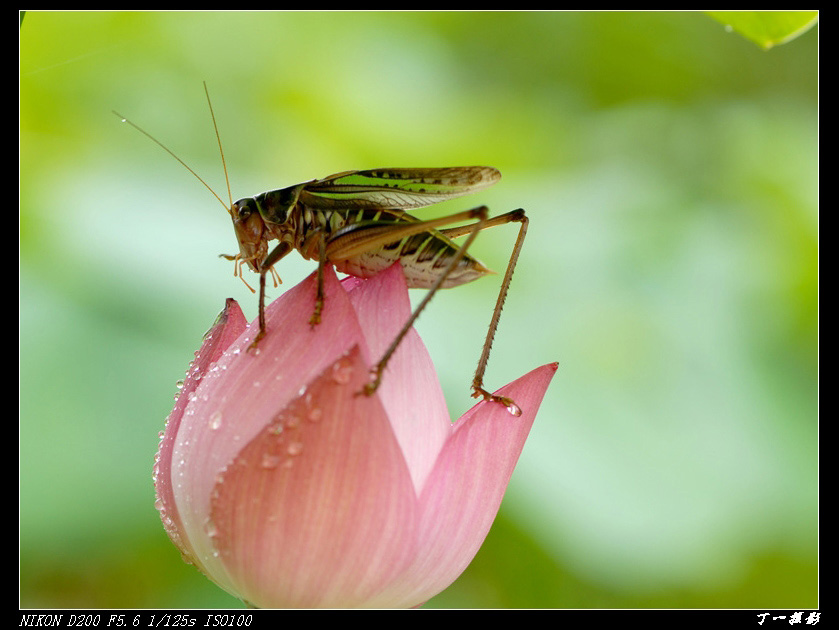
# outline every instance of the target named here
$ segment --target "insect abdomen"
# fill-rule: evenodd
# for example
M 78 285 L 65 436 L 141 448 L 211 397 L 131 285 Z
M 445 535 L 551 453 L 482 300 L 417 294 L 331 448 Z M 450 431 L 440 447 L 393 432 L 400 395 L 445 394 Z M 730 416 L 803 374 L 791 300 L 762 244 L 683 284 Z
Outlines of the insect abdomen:
M 431 232 L 427 232 L 407 237 L 398 242 L 386 245 L 374 251 L 365 253 L 349 259 L 334 262 L 336 269 L 341 272 L 364 278 L 373 276 L 387 268 L 398 260 L 402 265 L 408 288 L 431 288 L 458 250 L 456 245 L 441 235 Z M 451 273 L 441 287 L 449 288 L 465 284 L 492 272 L 476 259 L 466 254 Z
M 347 258 L 330 258 L 329 262 L 340 272 L 363 278 L 371 277 L 388 268 L 398 260 L 402 265 L 408 288 L 431 288 L 459 249 L 458 245 L 440 233 L 433 230 L 428 230 Z M 362 225 L 373 227 L 379 222 L 416 222 L 416 218 L 403 212 L 380 209 L 376 210 L 365 209 L 351 212 L 328 211 L 314 212 L 301 207 L 302 221 L 298 228 L 299 242 L 304 243 L 308 234 L 314 231 L 321 231 L 332 234 L 353 226 L 363 230 Z M 467 283 L 492 272 L 476 259 L 466 254 L 448 276 L 442 287 L 449 288 Z M 318 252 L 297 247 L 305 257 L 315 258 Z

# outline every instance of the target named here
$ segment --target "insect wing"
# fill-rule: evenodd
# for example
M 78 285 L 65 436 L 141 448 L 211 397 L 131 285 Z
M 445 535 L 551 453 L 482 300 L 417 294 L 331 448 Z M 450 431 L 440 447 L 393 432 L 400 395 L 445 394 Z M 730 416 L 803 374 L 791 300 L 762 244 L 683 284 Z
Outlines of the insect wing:
M 501 176 L 497 169 L 484 166 L 468 167 L 432 168 L 390 168 L 343 172 L 306 184 L 300 195 L 300 201 L 312 209 L 350 208 L 367 209 L 408 209 L 421 207 L 479 191 L 497 182 Z

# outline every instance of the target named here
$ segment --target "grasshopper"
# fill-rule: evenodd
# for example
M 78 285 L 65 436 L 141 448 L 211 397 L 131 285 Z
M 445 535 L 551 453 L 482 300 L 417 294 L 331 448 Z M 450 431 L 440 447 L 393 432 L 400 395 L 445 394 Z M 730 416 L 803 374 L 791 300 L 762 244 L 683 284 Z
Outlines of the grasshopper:
M 117 112 L 113 113 L 158 144 L 195 176 L 228 209 L 240 249 L 237 254 L 221 256 L 234 262 L 234 275 L 241 277 L 244 264 L 259 275 L 259 329 L 249 349 L 258 353 L 258 343 L 266 335 L 265 308 L 266 275 L 271 273 L 276 287 L 278 280 L 274 265 L 293 250 L 318 263 L 317 293 L 310 325 L 316 327 L 324 307 L 323 272 L 325 265 L 332 264 L 338 271 L 366 279 L 400 261 L 409 288 L 428 288 L 428 292 L 371 372 L 363 393 L 370 396 L 378 387 L 389 359 L 437 290 L 462 285 L 492 272 L 466 252 L 480 230 L 516 221 L 521 226 L 507 267 L 472 384 L 472 396 L 504 405 L 513 416 L 522 412 L 512 399 L 492 394 L 483 388 L 483 379 L 493 341 L 513 273 L 529 223 L 522 208 L 490 219 L 485 205 L 433 220 L 419 220 L 407 211 L 482 190 L 500 180 L 499 170 L 485 166 L 438 168 L 386 168 L 344 172 L 232 202 L 226 164 L 208 90 L 204 85 L 222 160 L 230 201 L 227 205 L 210 186 L 165 145 Z M 475 218 L 475 222 L 450 228 L 445 226 Z M 451 239 L 468 235 L 460 246 Z M 271 250 L 269 243 L 274 240 L 280 241 Z

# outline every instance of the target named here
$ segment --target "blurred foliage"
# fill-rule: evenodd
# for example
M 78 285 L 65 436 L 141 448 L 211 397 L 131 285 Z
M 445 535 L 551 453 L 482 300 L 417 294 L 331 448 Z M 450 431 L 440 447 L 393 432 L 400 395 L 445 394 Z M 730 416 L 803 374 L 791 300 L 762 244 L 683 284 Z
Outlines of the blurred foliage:
M 486 383 L 495 388 L 550 360 L 560 364 L 487 543 L 461 578 L 427 607 L 701 607 L 812 608 L 817 607 L 818 28 L 766 52 L 700 12 L 535 12 L 53 13 L 28 11 L 20 29 L 20 600 L 22 607 L 234 607 L 242 605 L 182 562 L 155 512 L 150 467 L 178 380 L 227 297 L 235 297 L 252 318 L 256 300 L 218 256 L 235 246 L 227 215 L 197 181 L 160 149 L 111 114 L 116 109 L 158 137 L 227 198 L 201 81 L 208 82 L 236 198 L 353 168 L 487 163 L 502 169 L 504 181 L 473 199 L 499 212 L 524 206 L 532 223 L 494 346 Z M 468 387 L 498 284 L 488 279 L 438 296 L 417 325 L 436 363 L 454 418 L 470 406 Z M 483 233 L 473 249 L 490 267 L 503 270 L 516 230 Z M 312 272 L 314 265 L 290 256 L 279 270 L 287 287 Z M 428 216 L 463 208 L 463 201 L 424 212 Z
M 709 15 L 763 47 L 768 49 L 775 45 L 789 41 L 805 32 L 818 21 L 818 11 L 707 11 Z

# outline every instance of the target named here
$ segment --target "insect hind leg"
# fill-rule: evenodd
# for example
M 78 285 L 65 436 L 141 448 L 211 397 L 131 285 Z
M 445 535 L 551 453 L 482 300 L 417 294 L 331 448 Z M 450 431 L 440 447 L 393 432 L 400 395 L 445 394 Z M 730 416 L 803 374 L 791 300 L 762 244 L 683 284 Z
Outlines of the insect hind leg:
M 478 221 L 472 224 L 450 228 L 438 228 L 441 233 L 451 239 L 468 234 L 467 240 L 462 244 L 446 269 L 429 291 L 371 372 L 371 380 L 362 391 L 369 396 L 377 389 L 381 381 L 386 364 L 423 309 L 463 257 L 479 232 L 487 228 L 514 222 L 520 223 L 519 232 L 506 269 L 477 368 L 472 383 L 472 397 L 502 404 L 513 416 L 521 416 L 522 409 L 510 398 L 493 394 L 483 388 L 483 381 L 492 345 L 517 261 L 522 248 L 529 221 L 523 209 L 519 209 L 488 219 L 486 206 L 482 206 L 469 212 L 478 217 Z
M 492 394 L 483 388 L 483 379 L 486 369 L 492 345 L 517 261 L 522 248 L 529 221 L 523 209 L 517 209 L 486 221 L 484 227 L 491 227 L 512 222 L 520 223 L 519 231 L 496 302 L 485 341 L 472 383 L 472 397 L 499 403 L 505 406 L 510 413 L 515 416 L 521 415 L 521 409 L 512 399 Z M 449 236 L 458 236 L 454 232 L 457 228 L 443 231 Z
M 411 328 L 418 317 L 455 268 L 465 255 L 468 248 L 487 221 L 487 206 L 481 206 L 468 211 L 447 217 L 451 220 L 460 220 L 466 216 L 473 218 L 477 217 L 478 221 L 465 227 L 469 233 L 467 240 L 461 245 L 444 270 L 438 277 L 421 302 L 414 310 L 410 317 L 396 336 L 377 364 L 371 369 L 370 380 L 365 386 L 362 393 L 366 395 L 372 395 L 380 385 L 385 367 L 405 336 Z

